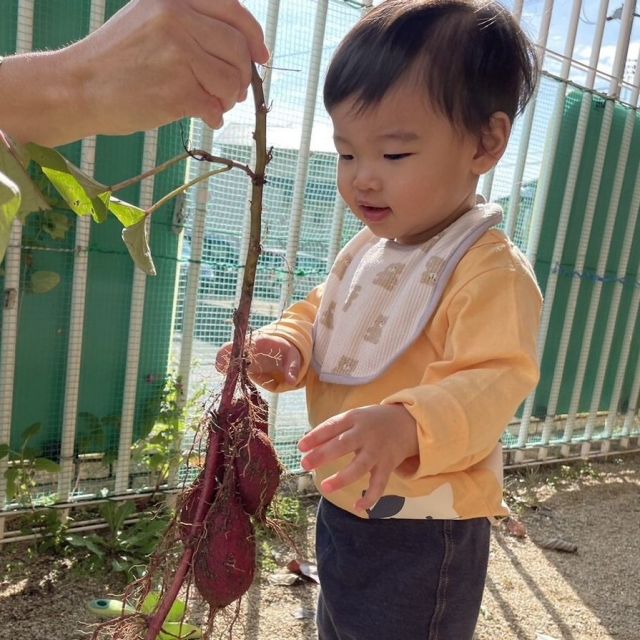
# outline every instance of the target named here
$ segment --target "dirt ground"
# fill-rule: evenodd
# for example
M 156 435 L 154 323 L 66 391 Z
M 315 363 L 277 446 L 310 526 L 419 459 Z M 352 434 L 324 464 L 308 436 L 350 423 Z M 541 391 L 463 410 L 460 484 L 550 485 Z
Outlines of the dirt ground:
M 489 575 L 476 635 L 476 640 L 640 640 L 640 455 L 627 455 L 607 461 L 511 473 L 507 478 L 507 489 L 515 514 L 510 526 L 500 525 L 494 529 Z M 92 618 L 85 610 L 87 601 L 121 592 L 123 584 L 110 576 L 91 575 L 73 570 L 71 559 L 47 557 L 25 563 L 25 548 L 14 544 L 0 549 L 0 628 L 6 638 L 37 640 L 79 640 L 90 635 Z M 308 579 L 290 586 L 274 585 L 273 568 L 291 558 L 290 552 L 282 551 L 258 575 L 254 586 L 244 599 L 232 632 L 225 631 L 225 620 L 221 619 L 216 636 L 238 640 L 311 640 L 316 637 L 313 617 L 318 586 Z M 308 522 L 298 541 L 300 555 L 313 562 L 313 522 L 317 497 L 306 497 L 303 502 Z M 547 542 L 566 549 L 577 546 L 576 553 L 542 547 Z

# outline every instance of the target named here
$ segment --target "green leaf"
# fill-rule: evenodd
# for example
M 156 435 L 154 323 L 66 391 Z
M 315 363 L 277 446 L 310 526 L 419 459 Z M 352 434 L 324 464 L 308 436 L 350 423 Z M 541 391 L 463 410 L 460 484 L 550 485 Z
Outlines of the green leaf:
M 22 434 L 22 445 L 23 449 L 25 448 L 31 438 L 32 438 L 38 434 L 41 428 L 41 422 L 36 422 L 38 423 L 34 423 L 24 430 Z
M 124 522 L 135 510 L 135 506 L 132 501 L 126 501 L 118 505 L 116 502 L 109 502 L 100 509 L 101 514 L 107 522 L 112 533 L 116 533 L 122 529 Z
M 8 444 L 4 443 L 0 445 L 0 460 L 8 456 L 10 452 L 10 448 Z
M 125 227 L 133 226 L 145 218 L 146 212 L 142 209 L 136 206 L 123 201 L 115 197 L 111 197 L 108 206 L 109 211 L 114 214 L 123 225 Z
M 32 293 L 39 294 L 47 293 L 57 287 L 61 280 L 60 276 L 57 272 L 47 271 L 36 271 L 31 274 L 30 279 L 29 288 Z
M 104 544 L 103 540 L 94 535 L 84 537 L 76 534 L 72 534 L 65 539 L 73 546 L 87 549 L 99 558 L 103 558 L 105 554 L 103 549 L 101 548 Z
M 124 242 L 137 267 L 143 271 L 148 275 L 155 276 L 156 272 L 149 246 L 147 229 L 145 224 L 146 220 L 144 219 L 134 225 L 123 229 L 122 236 Z
M 43 223 L 42 228 L 53 240 L 64 240 L 71 227 L 71 222 L 69 218 L 65 213 L 58 211 L 51 211 L 43 213 Z
M 110 194 L 109 187 L 103 185 L 90 176 L 84 173 L 55 150 L 30 143 L 27 148 L 33 161 L 40 165 L 44 173 L 72 210 L 79 215 L 91 215 L 96 222 L 103 222 L 107 219 Z
M 4 173 L 17 187 L 21 195 L 18 212 L 18 217 L 23 221 L 30 212 L 48 210 L 50 206 L 42 193 L 32 180 L 26 170 L 28 162 L 28 154 L 25 148 L 14 144 L 0 132 L 0 173 Z
M 20 469 L 16 467 L 12 467 L 5 470 L 6 486 L 6 494 L 10 500 L 16 496 L 18 487 L 18 481 L 20 473 Z
M 21 201 L 21 196 L 20 191 L 16 183 L 0 172 L 0 263 L 3 259 L 11 236 L 12 225 L 17 216 Z
M 46 458 L 36 458 L 34 461 L 34 468 L 39 471 L 44 471 L 50 473 L 58 473 L 60 470 L 60 465 L 53 461 Z

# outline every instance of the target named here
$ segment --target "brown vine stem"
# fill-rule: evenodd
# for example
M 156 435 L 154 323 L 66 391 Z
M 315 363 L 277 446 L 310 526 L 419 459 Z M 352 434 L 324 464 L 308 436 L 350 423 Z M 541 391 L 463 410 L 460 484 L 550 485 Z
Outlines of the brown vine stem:
M 255 170 L 244 170 L 252 179 L 250 239 L 239 304 L 234 316 L 234 338 L 230 363 L 220 400 L 220 406 L 230 406 L 238 381 L 246 365 L 244 356 L 246 339 L 257 264 L 261 249 L 260 242 L 263 190 L 265 182 L 265 171 L 270 158 L 266 145 L 266 118 L 268 110 L 265 103 L 262 82 L 255 65 L 252 70 L 252 88 L 255 105 L 255 127 L 254 138 L 256 150 Z M 196 547 L 192 540 L 185 549 L 171 582 L 165 590 L 158 608 L 150 618 L 145 640 L 156 640 L 167 616 L 179 593 L 185 579 L 188 574 Z M 200 531 L 207 507 L 206 497 L 212 494 L 216 474 L 205 474 L 193 524 L 194 531 Z M 217 454 L 216 447 L 209 446 L 206 454 L 205 467 L 213 468 L 213 463 Z M 215 162 L 206 154 L 202 159 Z M 237 167 L 239 163 L 231 162 L 233 167 Z
M 109 189 L 113 194 L 135 184 L 147 178 L 162 172 L 181 161 L 186 159 L 190 156 L 190 152 L 185 152 L 172 158 L 144 173 L 111 186 Z
M 221 396 L 220 406 L 230 406 L 240 376 L 246 366 L 245 349 L 257 265 L 261 250 L 260 238 L 261 230 L 263 193 L 266 167 L 271 158 L 266 143 L 267 106 L 265 102 L 262 81 L 255 67 L 253 67 L 252 86 L 255 104 L 255 125 L 254 139 L 256 154 L 255 168 L 252 180 L 250 231 L 246 261 L 240 298 L 238 308 L 234 314 L 234 334 L 230 362 Z
M 204 161 L 227 166 L 222 171 L 229 170 L 235 168 L 242 170 L 253 180 L 256 177 L 254 171 L 247 165 L 228 158 L 213 155 L 204 150 L 198 149 L 188 150 L 141 174 L 111 186 L 108 188 L 111 193 L 115 193 L 140 182 L 145 179 L 163 172 L 172 166 L 190 157 L 200 161 Z M 182 185 L 185 189 L 190 186 L 215 174 L 208 173 L 198 177 L 188 185 Z

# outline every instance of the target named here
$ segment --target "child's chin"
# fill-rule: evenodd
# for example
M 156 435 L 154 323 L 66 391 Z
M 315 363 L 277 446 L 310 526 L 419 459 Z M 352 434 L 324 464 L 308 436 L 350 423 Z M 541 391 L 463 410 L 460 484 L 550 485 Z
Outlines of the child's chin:
M 378 237 L 390 240 L 394 240 L 396 236 L 392 233 L 384 231 L 376 227 L 376 225 L 366 225 L 373 234 Z

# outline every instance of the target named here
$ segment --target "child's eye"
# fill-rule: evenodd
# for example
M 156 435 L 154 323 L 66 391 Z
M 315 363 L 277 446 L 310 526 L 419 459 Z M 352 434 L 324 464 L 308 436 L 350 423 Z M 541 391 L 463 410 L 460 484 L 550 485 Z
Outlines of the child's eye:
M 339 159 L 342 160 L 351 160 L 353 159 L 353 155 L 347 154 L 339 154 Z
M 384 158 L 388 160 L 397 160 L 405 158 L 413 154 L 409 153 L 402 153 L 400 154 L 384 154 Z

